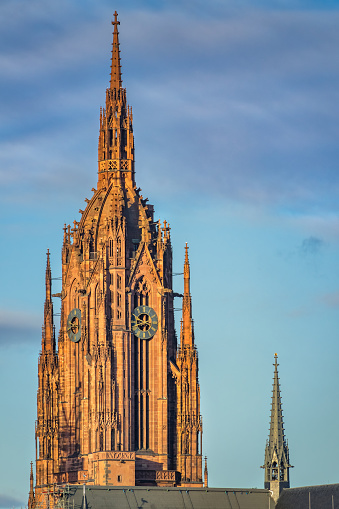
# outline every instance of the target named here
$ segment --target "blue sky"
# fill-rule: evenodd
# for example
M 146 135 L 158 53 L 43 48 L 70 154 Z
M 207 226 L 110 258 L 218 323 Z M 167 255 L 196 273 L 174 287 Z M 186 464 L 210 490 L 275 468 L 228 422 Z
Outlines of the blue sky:
M 2 222 L 0 329 L 1 437 L 0 508 L 19 507 L 27 503 L 29 463 L 34 457 L 34 424 L 36 408 L 37 365 L 43 316 L 45 252 L 50 248 L 53 277 L 61 277 L 60 256 L 63 224 L 74 221 L 96 183 L 99 112 L 108 85 L 113 11 L 119 11 L 123 80 L 134 115 L 137 182 L 155 206 L 156 216 L 171 222 L 175 272 L 182 272 L 184 242 L 189 242 L 196 341 L 199 349 L 202 408 L 204 424 L 204 452 L 208 457 L 211 486 L 240 487 L 262 487 L 264 448 L 268 432 L 274 352 L 278 352 L 286 433 L 290 444 L 292 486 L 338 482 L 338 433 L 339 275 L 339 60 L 339 1 L 228 1 L 186 1 L 84 1 L 2 0 L 0 7 L 0 211 Z M 174 278 L 175 291 L 181 291 L 182 283 L 179 275 Z M 60 280 L 53 280 L 53 291 L 60 291 Z

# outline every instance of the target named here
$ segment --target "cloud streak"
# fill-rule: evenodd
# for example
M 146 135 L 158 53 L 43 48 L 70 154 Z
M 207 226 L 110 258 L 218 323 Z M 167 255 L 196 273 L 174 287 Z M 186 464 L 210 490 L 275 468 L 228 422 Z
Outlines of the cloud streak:
M 26 504 L 23 501 L 6 494 L 0 494 L 0 508 L 7 508 L 5 509 L 16 507 L 22 507 Z
M 0 309 L 0 347 L 13 346 L 14 344 L 19 345 L 39 345 L 41 338 L 41 320 L 37 317 L 29 313 L 24 312 Z
M 319 238 L 311 236 L 303 240 L 300 247 L 300 251 L 303 256 L 313 256 L 319 254 L 324 244 L 324 242 Z

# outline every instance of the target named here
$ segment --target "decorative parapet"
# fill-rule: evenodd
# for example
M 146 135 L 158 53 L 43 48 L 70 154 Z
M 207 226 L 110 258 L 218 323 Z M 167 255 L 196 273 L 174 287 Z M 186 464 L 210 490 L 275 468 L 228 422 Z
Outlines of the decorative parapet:
M 98 452 L 91 454 L 91 459 L 94 461 L 106 460 L 131 461 L 135 461 L 135 452 L 123 451 L 105 451 L 101 452 Z
M 131 160 L 123 159 L 109 159 L 107 160 L 99 161 L 99 173 L 117 171 L 131 172 L 132 170 L 132 162 Z
M 169 481 L 174 482 L 177 480 L 178 476 L 178 472 L 174 471 L 166 470 L 162 470 L 164 471 L 156 471 L 156 480 L 159 481 Z

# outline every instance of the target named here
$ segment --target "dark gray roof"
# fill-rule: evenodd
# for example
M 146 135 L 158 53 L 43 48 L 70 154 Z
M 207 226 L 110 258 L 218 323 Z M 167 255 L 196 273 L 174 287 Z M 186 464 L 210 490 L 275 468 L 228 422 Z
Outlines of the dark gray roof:
M 339 509 L 339 484 L 334 484 L 330 485 L 323 485 L 306 487 L 283 489 L 275 509 L 310 509 L 333 509 Z M 333 497 L 333 507 L 332 504 L 332 495 Z
M 270 509 L 274 509 L 274 504 L 268 490 L 251 489 L 203 488 L 170 488 L 146 487 L 86 486 L 86 509 Z M 64 489 L 64 495 L 57 506 L 67 509 L 85 509 L 83 503 L 83 486 L 70 486 Z

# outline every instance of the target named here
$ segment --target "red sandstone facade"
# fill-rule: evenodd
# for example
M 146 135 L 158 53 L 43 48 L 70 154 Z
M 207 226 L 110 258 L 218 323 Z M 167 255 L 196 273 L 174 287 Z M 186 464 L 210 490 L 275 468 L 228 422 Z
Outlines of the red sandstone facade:
M 178 349 L 174 326 L 172 276 L 172 252 L 169 227 L 167 223 L 154 222 L 154 209 L 141 194 L 135 183 L 133 124 L 132 111 L 126 100 L 126 90 L 122 87 L 117 16 L 115 12 L 110 88 L 106 90 L 106 107 L 101 111 L 98 156 L 98 184 L 84 211 L 80 210 L 81 220 L 65 228 L 62 255 L 61 322 L 57 346 L 54 331 L 50 262 L 47 254 L 46 295 L 41 353 L 39 357 L 36 438 L 36 485 L 34 491 L 32 472 L 29 508 L 40 506 L 63 485 L 83 483 L 101 485 L 142 486 L 202 486 L 202 425 L 200 413 L 200 390 L 198 380 L 198 361 L 192 322 L 188 252 L 186 247 L 184 270 L 184 289 L 180 344 Z

